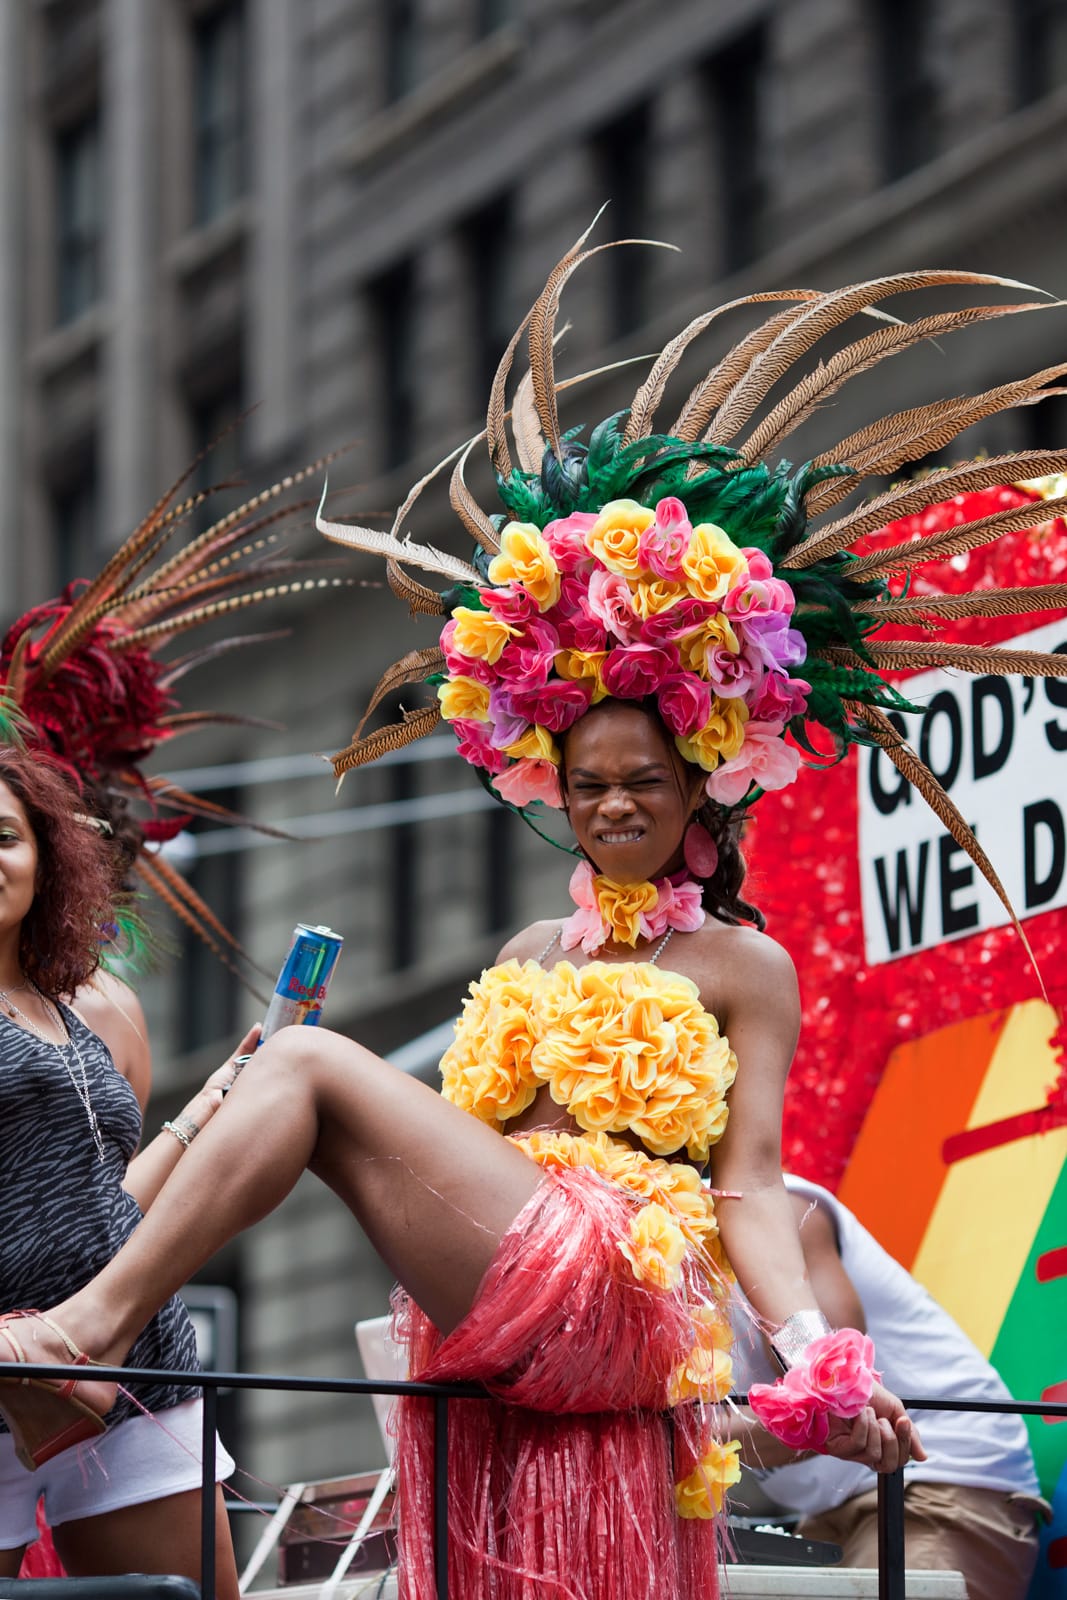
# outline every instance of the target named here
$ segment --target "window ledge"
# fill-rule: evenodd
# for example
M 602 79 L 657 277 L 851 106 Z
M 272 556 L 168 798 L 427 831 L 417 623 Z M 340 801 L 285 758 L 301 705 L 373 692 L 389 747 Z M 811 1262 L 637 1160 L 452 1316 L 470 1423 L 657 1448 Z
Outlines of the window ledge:
M 177 278 L 189 278 L 209 267 L 244 239 L 251 227 L 251 206 L 247 197 L 241 197 L 217 218 L 206 224 L 192 227 L 179 238 L 168 252 L 166 260 L 169 269 Z
M 102 304 L 97 303 L 71 321 L 53 329 L 34 344 L 29 355 L 29 366 L 38 376 L 48 377 L 73 365 L 94 351 L 103 341 L 107 328 L 106 312 Z
M 519 60 L 522 50 L 522 36 L 518 28 L 505 25 L 465 52 L 461 58 L 416 88 L 404 98 L 375 115 L 341 148 L 339 159 L 344 166 L 354 170 L 371 166 L 385 158 L 398 154 L 440 117 L 457 107 L 464 99 L 488 86 L 497 75 L 512 70 Z

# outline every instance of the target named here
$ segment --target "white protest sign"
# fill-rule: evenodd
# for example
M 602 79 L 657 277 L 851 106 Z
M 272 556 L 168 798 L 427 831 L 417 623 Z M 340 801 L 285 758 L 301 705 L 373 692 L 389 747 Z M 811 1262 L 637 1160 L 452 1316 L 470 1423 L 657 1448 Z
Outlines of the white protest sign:
M 894 720 L 945 788 L 983 846 L 1021 919 L 1067 906 L 1067 679 L 975 676 L 939 669 L 910 678 L 898 686 L 908 699 L 927 708 L 922 720 L 894 716 Z M 992 888 L 882 751 L 863 749 L 858 764 L 861 895 L 867 963 L 874 965 L 1011 921 Z M 1067 653 L 1066 619 L 1023 634 L 1008 642 L 1015 647 Z

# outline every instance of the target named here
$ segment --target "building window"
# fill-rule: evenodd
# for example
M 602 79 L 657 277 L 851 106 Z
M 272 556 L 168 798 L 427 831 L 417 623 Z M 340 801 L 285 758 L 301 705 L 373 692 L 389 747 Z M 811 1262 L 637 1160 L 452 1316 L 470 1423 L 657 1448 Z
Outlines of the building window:
M 648 104 L 636 105 L 599 132 L 594 149 L 601 198 L 611 202 L 605 218 L 615 239 L 648 237 L 650 116 Z M 637 249 L 619 249 L 607 254 L 609 338 L 623 338 L 636 330 L 648 319 L 649 265 L 648 253 Z
M 472 409 L 476 414 L 485 410 L 494 376 L 514 328 L 513 276 L 514 272 L 515 206 L 511 194 L 499 197 L 466 219 L 460 230 L 469 286 L 472 333 L 470 345 L 474 355 L 471 374 L 473 386 Z
M 369 286 L 368 295 L 371 325 L 375 341 L 380 395 L 380 463 L 383 471 L 393 470 L 404 463 L 413 452 L 417 388 L 414 311 L 415 297 L 415 262 L 410 258 L 398 263 Z
M 1024 104 L 1039 98 L 1067 83 L 1067 0 L 1014 0 L 1011 12 L 1015 28 L 1019 101 Z
M 740 270 L 763 253 L 767 246 L 766 229 L 768 194 L 765 163 L 766 145 L 763 100 L 766 66 L 766 34 L 761 27 L 739 36 L 708 62 L 706 71 L 715 166 L 718 177 L 719 211 L 717 220 L 720 271 L 727 275 Z
M 478 37 L 486 37 L 503 26 L 511 19 L 513 12 L 513 0 L 475 0 L 475 28 Z
M 206 397 L 195 399 L 190 407 L 190 429 L 194 453 L 197 459 L 190 484 L 195 493 L 226 483 L 238 483 L 242 477 L 242 419 L 243 397 L 239 379 L 235 378 Z M 195 523 L 201 529 L 210 526 L 223 512 L 218 495 L 210 495 L 197 512 Z
M 244 193 L 246 174 L 246 96 L 245 73 L 246 37 L 242 4 L 232 3 L 213 9 L 194 25 L 193 44 L 194 217 L 199 226 L 210 222 L 226 211 Z
M 61 588 L 74 579 L 93 577 L 97 569 L 100 546 L 100 512 L 99 489 L 94 447 L 90 446 L 83 454 L 80 469 L 75 476 L 68 478 L 53 493 L 54 568 L 57 588 Z
M 100 123 L 96 113 L 57 133 L 55 144 L 56 186 L 56 292 L 57 320 L 63 324 L 73 320 L 95 304 L 100 295 L 103 233 L 103 195 Z
M 383 78 L 386 103 L 392 103 L 405 97 L 414 88 L 418 75 L 418 37 L 419 31 L 418 0 L 382 0 L 381 7 L 383 51 Z
M 921 166 L 938 153 L 937 82 L 932 67 L 931 25 L 935 14 L 927 0 L 876 0 L 873 10 L 873 41 L 880 121 L 881 164 L 886 179 L 892 181 Z

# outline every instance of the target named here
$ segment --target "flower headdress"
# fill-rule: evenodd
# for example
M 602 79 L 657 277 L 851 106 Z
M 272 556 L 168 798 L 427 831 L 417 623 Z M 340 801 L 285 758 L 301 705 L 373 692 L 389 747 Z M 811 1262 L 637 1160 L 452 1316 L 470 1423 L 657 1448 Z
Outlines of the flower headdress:
M 886 524 L 946 498 L 1067 468 L 1067 451 L 1033 451 L 961 463 L 889 489 L 833 518 L 827 514 L 866 478 L 886 475 L 944 447 L 955 435 L 999 410 L 1044 398 L 1067 370 L 1062 364 L 980 394 L 914 407 L 870 423 L 797 469 L 775 457 L 785 438 L 851 378 L 915 344 L 991 318 L 1046 308 L 1042 299 L 930 313 L 909 324 L 872 309 L 889 296 L 952 286 L 1027 287 L 973 272 L 922 271 L 874 280 L 824 294 L 806 290 L 756 293 L 699 316 L 664 347 L 627 409 L 598 424 L 587 440 L 559 428 L 558 392 L 554 361 L 556 317 L 563 284 L 590 254 L 583 237 L 556 268 L 504 355 L 492 388 L 486 429 L 454 456 L 450 503 L 477 545 L 471 564 L 399 536 L 405 517 L 440 467 L 416 484 L 386 534 L 317 518 L 327 538 L 385 556 L 390 586 L 415 612 L 448 617 L 437 647 L 409 653 L 383 676 L 350 746 L 333 759 L 337 777 L 450 721 L 463 756 L 502 799 L 521 810 L 536 800 L 559 805 L 557 736 L 604 696 L 656 703 L 683 756 L 706 770 L 709 796 L 726 806 L 742 806 L 793 780 L 803 751 L 813 760 L 837 759 L 854 742 L 881 745 L 1008 904 L 997 874 L 950 798 L 886 713 L 916 710 L 882 674 L 895 669 L 947 664 L 969 672 L 1067 675 L 1064 656 L 938 642 L 935 621 L 946 607 L 922 608 L 923 642 L 879 644 L 880 628 L 916 615 L 915 602 L 891 593 L 889 576 L 969 550 L 1033 520 L 1032 508 L 1015 506 L 860 558 L 849 548 Z M 787 301 L 732 348 L 694 388 L 666 432 L 655 427 L 668 379 L 692 341 L 720 315 L 738 306 Z M 420 679 L 436 687 L 437 703 L 403 712 L 403 721 L 362 736 L 365 723 L 387 692 Z M 470 450 L 485 438 L 505 514 L 486 515 L 463 478 Z M 875 323 L 797 378 L 796 366 L 821 339 L 860 315 Z M 1025 611 L 1067 605 L 1067 585 L 1055 584 L 1006 599 Z M 521 337 L 528 331 L 530 368 L 515 392 L 507 437 L 506 385 Z M 956 597 L 951 616 L 996 614 L 1006 596 L 985 593 Z M 443 595 L 410 578 L 404 567 L 415 564 L 453 580 Z M 1067 510 L 1067 498 L 1048 502 L 1048 517 Z M 793 380 L 775 404 L 770 391 Z
M 123 834 L 136 876 L 229 966 L 245 953 L 193 888 L 155 847 L 174 837 L 193 816 L 236 822 L 248 821 L 210 800 L 190 794 L 167 777 L 145 775 L 140 765 L 158 745 L 212 722 L 257 720 L 180 709 L 175 686 L 192 668 L 238 646 L 280 636 L 245 634 L 216 641 L 167 660 L 160 653 L 182 634 L 268 599 L 352 583 L 349 578 L 305 576 L 310 569 L 330 563 L 297 561 L 275 551 L 283 522 L 309 507 L 308 501 L 271 504 L 326 463 L 325 457 L 244 502 L 162 561 L 168 542 L 214 489 L 205 489 L 177 501 L 183 477 L 157 503 L 93 579 L 70 582 L 59 596 L 29 610 L 9 627 L 0 647 L 0 737 L 45 750 L 69 772 L 84 796 L 87 818 Z M 120 949 L 141 944 L 141 923 L 127 908 L 117 934 Z

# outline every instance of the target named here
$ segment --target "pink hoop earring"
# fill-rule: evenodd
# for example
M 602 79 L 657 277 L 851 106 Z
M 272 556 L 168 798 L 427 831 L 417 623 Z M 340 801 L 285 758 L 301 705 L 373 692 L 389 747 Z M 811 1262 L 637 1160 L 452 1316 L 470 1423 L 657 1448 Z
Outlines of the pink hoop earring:
M 707 830 L 696 821 L 691 821 L 684 836 L 683 851 L 685 862 L 689 871 L 695 878 L 706 880 L 713 875 L 718 864 L 719 854 L 717 846 Z

